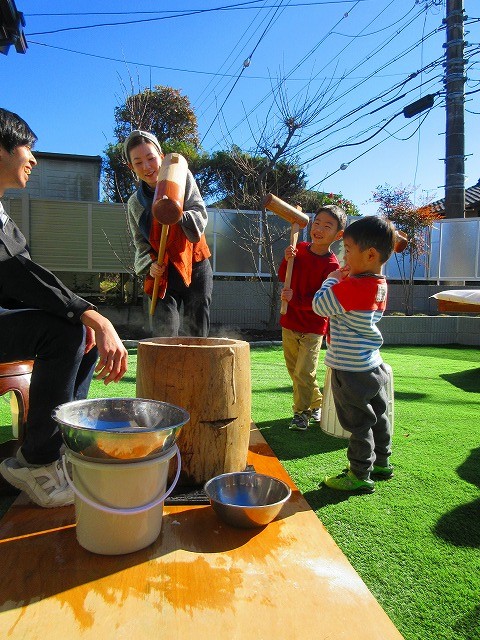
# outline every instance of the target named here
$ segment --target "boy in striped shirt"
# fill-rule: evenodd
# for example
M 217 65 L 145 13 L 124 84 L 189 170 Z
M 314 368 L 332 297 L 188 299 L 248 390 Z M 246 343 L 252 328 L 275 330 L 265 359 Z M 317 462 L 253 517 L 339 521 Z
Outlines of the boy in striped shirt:
M 332 489 L 365 493 L 372 493 L 374 489 L 374 478 L 387 479 L 393 477 L 393 468 L 389 461 L 391 453 L 391 427 L 387 413 L 388 404 L 387 385 L 389 378 L 379 350 L 384 341 L 377 325 L 385 310 L 387 294 L 387 282 L 381 273 L 382 267 L 394 250 L 396 232 L 392 222 L 376 216 L 368 216 L 354 222 L 344 231 L 345 266 L 331 273 L 313 297 L 312 308 L 316 314 L 330 318 L 330 338 L 324 363 L 332 369 L 332 392 L 339 422 L 351 434 L 347 451 L 348 468 L 336 476 L 324 476 L 323 483 Z

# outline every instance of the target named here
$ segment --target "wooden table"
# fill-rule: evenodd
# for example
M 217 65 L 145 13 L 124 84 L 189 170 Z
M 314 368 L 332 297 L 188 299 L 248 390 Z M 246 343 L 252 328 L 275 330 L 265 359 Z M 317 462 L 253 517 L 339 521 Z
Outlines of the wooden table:
M 324 639 L 333 640 L 398 640 L 402 637 L 304 499 L 258 431 L 253 429 L 249 460 L 257 471 L 271 474 L 286 481 L 294 489 L 278 520 L 261 529 L 247 530 L 236 529 L 220 522 L 210 506 L 165 506 L 161 534 L 156 543 L 141 551 L 122 556 L 101 556 L 90 553 L 79 546 L 75 538 L 74 508 L 43 509 L 29 503 L 20 496 L 0 522 L 1 577 L 0 598 L 0 637 L 10 640 L 129 640 L 133 639 L 294 640 Z

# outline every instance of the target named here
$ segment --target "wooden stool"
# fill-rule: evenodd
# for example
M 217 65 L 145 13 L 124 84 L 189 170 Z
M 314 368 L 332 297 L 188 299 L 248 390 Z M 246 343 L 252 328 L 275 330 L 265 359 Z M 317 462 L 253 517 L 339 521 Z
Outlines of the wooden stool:
M 12 406 L 18 410 L 16 419 L 12 415 L 12 420 L 15 424 L 12 425 L 13 431 L 17 433 L 16 438 L 0 445 L 0 459 L 14 454 L 16 450 L 21 444 L 24 438 L 25 425 L 29 407 L 29 392 L 30 380 L 34 362 L 32 359 L 27 361 L 20 361 L 0 363 L 0 396 L 10 391 L 13 392 L 12 401 Z

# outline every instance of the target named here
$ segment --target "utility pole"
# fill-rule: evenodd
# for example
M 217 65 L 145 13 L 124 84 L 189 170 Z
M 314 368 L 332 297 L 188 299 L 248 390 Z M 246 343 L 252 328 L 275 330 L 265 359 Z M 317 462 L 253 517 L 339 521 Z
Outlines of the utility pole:
M 465 83 L 464 36 L 464 15 L 463 0 L 446 0 L 446 17 L 443 22 L 446 26 L 446 42 L 444 46 L 446 50 L 445 74 L 444 81 L 446 92 L 446 141 L 445 174 L 446 178 L 445 187 L 445 213 L 447 218 L 465 218 L 465 152 L 464 87 Z

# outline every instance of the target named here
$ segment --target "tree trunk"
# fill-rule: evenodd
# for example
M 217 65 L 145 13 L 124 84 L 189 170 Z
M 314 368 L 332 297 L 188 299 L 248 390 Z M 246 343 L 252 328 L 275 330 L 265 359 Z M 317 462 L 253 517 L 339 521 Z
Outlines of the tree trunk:
M 245 470 L 251 426 L 251 397 L 250 352 L 249 344 L 243 341 L 219 338 L 180 338 L 155 338 L 139 342 L 137 365 L 137 396 L 164 401 L 182 407 L 190 413 L 190 421 L 182 428 L 177 441 L 182 458 L 182 468 L 179 485 L 200 485 L 216 475 Z
M 271 278 L 270 288 L 271 287 L 269 299 L 270 305 L 268 327 L 269 330 L 278 329 L 280 326 L 279 307 L 280 293 L 282 285 L 279 281 L 277 276 Z

